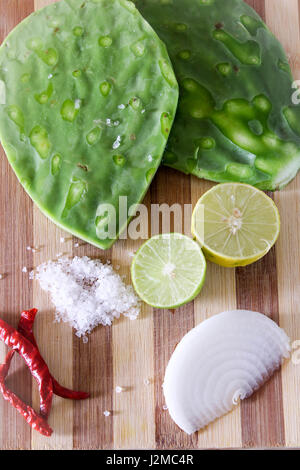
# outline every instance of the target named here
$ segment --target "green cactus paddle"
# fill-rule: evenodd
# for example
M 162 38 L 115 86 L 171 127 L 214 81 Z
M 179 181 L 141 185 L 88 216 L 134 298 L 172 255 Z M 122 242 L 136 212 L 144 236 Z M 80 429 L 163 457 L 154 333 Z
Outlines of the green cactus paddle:
M 127 217 L 119 222 L 119 196 L 128 196 L 128 208 L 142 199 L 160 163 L 177 106 L 178 86 L 165 47 L 131 2 L 124 0 L 65 0 L 49 6 L 35 13 L 22 22 L 6 39 L 0 49 L 0 138 L 14 171 L 28 193 L 44 213 L 60 226 L 83 239 L 103 249 L 110 247 L 127 223 Z M 116 208 L 117 236 L 106 239 L 107 227 L 114 224 L 112 213 L 102 209 L 106 203 Z
M 187 173 L 218 182 L 232 181 L 249 183 L 265 190 L 273 190 L 284 187 L 296 174 L 300 167 L 300 106 L 292 103 L 292 75 L 283 48 L 253 9 L 241 0 L 136 0 L 136 6 L 153 27 L 167 46 L 180 87 L 179 107 L 164 157 L 165 164 Z

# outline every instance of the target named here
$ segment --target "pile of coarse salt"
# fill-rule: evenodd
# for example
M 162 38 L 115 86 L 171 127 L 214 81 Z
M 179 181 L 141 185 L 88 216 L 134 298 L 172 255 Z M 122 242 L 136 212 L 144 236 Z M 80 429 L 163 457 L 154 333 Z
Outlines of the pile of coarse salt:
M 60 258 L 56 261 L 49 261 L 40 265 L 37 269 L 31 272 L 30 277 L 38 280 L 42 289 L 50 293 L 51 299 L 56 309 L 56 320 L 70 323 L 75 328 L 77 337 L 84 336 L 86 341 L 86 334 L 90 333 L 98 324 L 111 325 L 113 320 L 122 314 L 133 320 L 137 317 L 140 311 L 140 303 L 131 286 L 125 285 L 122 279 L 109 264 L 104 264 L 99 260 L 95 260 L 85 257 L 75 257 L 71 260 L 65 257 Z

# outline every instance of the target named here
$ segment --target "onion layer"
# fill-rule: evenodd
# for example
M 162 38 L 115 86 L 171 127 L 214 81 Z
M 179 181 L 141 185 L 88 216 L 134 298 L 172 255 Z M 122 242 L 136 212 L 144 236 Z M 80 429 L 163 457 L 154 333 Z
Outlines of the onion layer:
M 203 322 L 186 334 L 176 348 L 170 360 L 166 370 L 163 388 L 167 407 L 172 418 L 179 427 L 188 434 L 195 432 L 229 411 L 242 399 L 247 398 L 265 382 L 290 354 L 290 340 L 284 331 L 273 321 L 264 315 L 256 312 L 241 310 L 235 310 L 218 314 Z

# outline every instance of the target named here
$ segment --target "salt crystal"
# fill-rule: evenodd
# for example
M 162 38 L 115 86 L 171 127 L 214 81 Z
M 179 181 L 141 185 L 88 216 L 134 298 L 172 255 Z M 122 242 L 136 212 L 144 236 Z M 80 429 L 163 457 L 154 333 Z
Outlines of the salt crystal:
M 60 237 L 60 243 L 64 243 L 65 242 L 65 238 L 64 237 Z
M 51 72 L 48 76 L 48 79 L 50 79 L 54 76 L 53 75 Z
M 75 249 L 76 248 L 79 247 L 79 243 L 77 242 L 75 243 L 74 244 Z
M 145 113 L 145 109 L 144 108 L 141 112 L 141 114 L 144 114 Z
M 39 266 L 36 271 L 31 273 L 30 277 L 38 280 L 42 289 L 49 293 L 56 310 L 56 320 L 67 322 L 75 328 L 77 337 L 86 337 L 98 324 L 111 325 L 114 319 L 123 315 L 131 319 L 136 319 L 140 311 L 140 303 L 132 288 L 124 283 L 120 275 L 116 273 L 111 265 L 103 263 L 99 260 L 93 260 L 87 257 L 76 257 L 72 260 L 64 256 L 55 261 L 49 261 Z
M 26 249 L 27 251 L 31 251 L 32 249 L 32 247 L 31 246 L 27 246 Z
M 125 109 L 125 105 L 123 104 L 121 104 L 117 107 L 122 110 Z
M 168 410 L 168 409 L 167 405 L 163 405 L 163 407 L 162 407 L 164 411 Z
M 144 382 L 145 385 L 150 385 L 150 380 L 149 379 L 145 379 Z
M 3 274 L 0 274 L 0 280 L 4 279 L 3 278 Z
M 115 392 L 119 394 L 120 393 L 123 391 L 123 388 L 119 386 L 116 386 L 115 391 L 117 391 Z
M 27 267 L 24 266 L 22 269 L 23 274 L 24 273 L 27 273 Z
M 152 163 L 153 159 L 152 155 L 148 155 L 147 159 L 150 163 L 151 161 Z
M 60 252 L 61 253 L 59 253 L 55 256 L 58 258 L 62 256 L 64 254 Z
M 106 410 L 105 410 L 103 413 L 105 417 L 111 416 L 109 415 L 111 414 L 110 411 Z
M 81 104 L 81 100 L 80 99 L 76 99 L 75 102 L 75 109 L 80 109 Z
M 113 144 L 112 148 L 115 149 L 119 148 L 119 147 L 121 143 L 121 136 L 119 135 L 118 134 L 117 138 Z

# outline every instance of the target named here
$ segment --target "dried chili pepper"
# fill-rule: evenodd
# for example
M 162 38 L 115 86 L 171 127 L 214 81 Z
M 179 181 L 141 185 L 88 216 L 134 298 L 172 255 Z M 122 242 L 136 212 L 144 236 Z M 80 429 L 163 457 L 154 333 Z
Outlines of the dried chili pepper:
M 40 401 L 40 412 L 42 417 L 47 418 L 51 409 L 53 393 L 53 385 L 51 376 L 48 368 L 39 351 L 33 344 L 14 328 L 1 319 L 0 320 L 0 339 L 10 348 L 14 351 L 18 352 L 19 354 L 24 360 L 36 381 L 37 381 L 39 387 Z M 6 372 L 7 360 L 3 366 Z M 11 358 L 8 362 L 9 365 L 13 354 L 11 354 Z
M 30 309 L 30 310 L 22 312 L 18 327 L 18 331 L 34 345 L 38 350 L 38 348 L 33 332 L 33 326 L 36 315 L 38 311 L 37 309 Z M 80 400 L 89 398 L 89 394 L 85 392 L 71 390 L 60 385 L 51 375 L 52 380 L 53 384 L 53 391 L 56 395 L 66 399 Z
M 46 436 L 51 436 L 53 431 L 47 423 L 47 419 L 51 409 L 53 392 L 64 398 L 79 400 L 89 398 L 89 393 L 73 391 L 61 386 L 51 375 L 48 368 L 39 351 L 33 332 L 33 325 L 37 313 L 37 309 L 30 309 L 32 310 L 22 312 L 20 322 L 17 330 L 0 319 L 0 338 L 6 345 L 12 349 L 7 355 L 4 364 L 0 366 L 0 390 L 5 400 L 9 401 L 25 419 L 31 427 Z M 27 405 L 9 389 L 5 385 L 5 380 L 7 376 L 11 362 L 15 352 L 18 352 L 25 361 L 33 376 L 37 381 L 39 386 L 40 400 L 40 415 L 35 412 L 32 407 Z
M 27 405 L 18 397 L 10 390 L 5 386 L 5 380 L 7 376 L 11 361 L 15 351 L 11 350 L 7 355 L 5 363 L 6 364 L 0 365 L 0 390 L 5 400 L 9 401 L 12 406 L 23 416 L 28 424 L 34 429 L 39 432 L 43 435 L 49 437 L 53 432 L 51 428 L 47 422 L 45 418 L 37 414 L 33 408 Z

